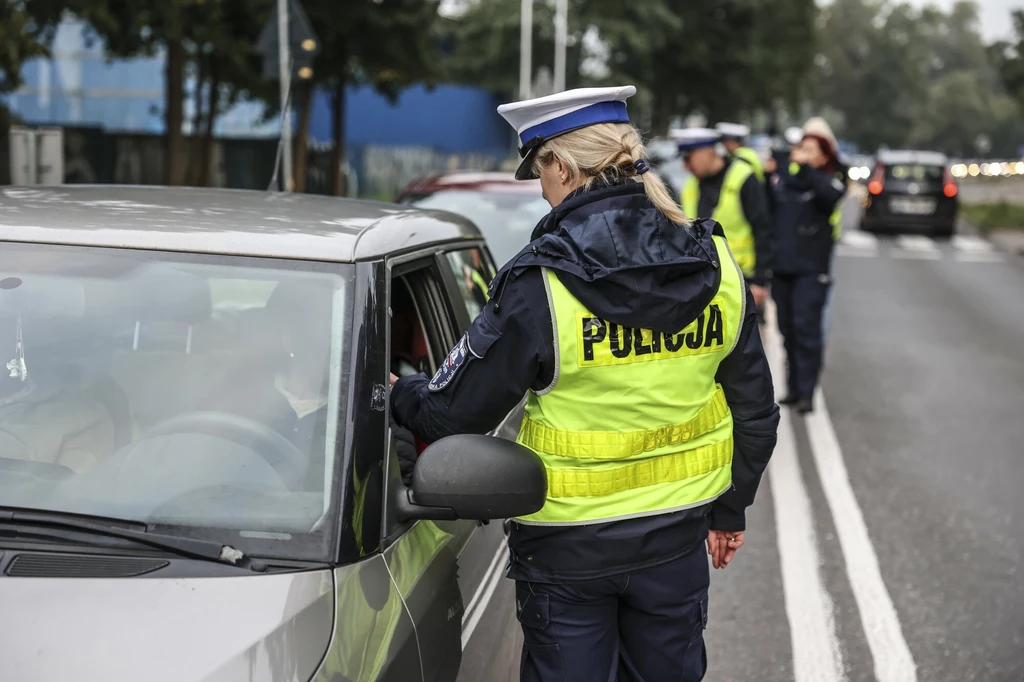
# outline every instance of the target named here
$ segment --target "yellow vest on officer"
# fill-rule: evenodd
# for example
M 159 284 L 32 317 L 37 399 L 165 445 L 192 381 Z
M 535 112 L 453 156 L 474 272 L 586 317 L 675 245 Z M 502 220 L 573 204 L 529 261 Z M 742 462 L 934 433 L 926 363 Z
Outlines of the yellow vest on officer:
M 489 285 L 480 272 L 476 269 L 472 267 L 470 275 L 471 279 L 477 288 L 478 287 L 482 293 L 485 301 L 489 301 Z
M 738 148 L 733 152 L 733 156 L 744 161 L 750 165 L 759 182 L 765 183 L 765 176 L 762 162 L 756 151 L 749 147 L 743 146 Z
M 548 474 L 548 497 L 543 509 L 518 521 L 538 525 L 576 525 L 657 514 L 699 506 L 711 501 L 730 488 L 733 450 L 733 420 L 722 389 L 714 380 L 720 363 L 736 346 L 744 314 L 745 290 L 742 275 L 723 238 L 713 237 L 722 274 L 718 292 L 697 319 L 676 335 L 622 327 L 596 317 L 563 286 L 554 271 L 543 271 L 555 333 L 557 368 L 551 387 L 530 394 L 518 441 L 536 452 L 543 460 Z
M 721 224 L 733 256 L 746 277 L 751 277 L 755 274 L 756 258 L 755 244 L 753 230 L 743 211 L 740 195 L 740 190 L 753 171 L 748 163 L 733 161 L 726 172 L 722 185 L 718 202 L 710 217 Z M 687 217 L 696 218 L 699 204 L 700 186 L 697 177 L 691 174 L 684 183 L 681 200 L 683 210 Z

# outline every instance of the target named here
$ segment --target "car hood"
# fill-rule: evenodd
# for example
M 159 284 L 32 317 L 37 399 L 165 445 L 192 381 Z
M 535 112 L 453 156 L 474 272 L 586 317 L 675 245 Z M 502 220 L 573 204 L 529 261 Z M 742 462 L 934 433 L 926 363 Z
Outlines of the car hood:
M 133 578 L 124 579 L 0 578 L 0 680 L 35 682 L 72 679 L 82 682 L 240 681 L 307 682 L 316 671 L 327 650 L 333 627 L 334 607 L 332 574 L 327 571 L 292 574 L 186 579 Z

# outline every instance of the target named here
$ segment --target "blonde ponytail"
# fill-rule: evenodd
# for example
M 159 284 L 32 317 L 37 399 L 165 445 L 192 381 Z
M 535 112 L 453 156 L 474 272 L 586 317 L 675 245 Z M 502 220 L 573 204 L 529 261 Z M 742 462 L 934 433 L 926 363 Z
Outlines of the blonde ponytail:
M 575 184 L 582 180 L 582 185 L 588 188 L 599 179 L 633 178 L 644 185 L 645 194 L 654 206 L 672 222 L 679 225 L 688 226 L 691 222 L 684 214 L 679 205 L 669 193 L 661 179 L 653 172 L 638 173 L 635 163 L 645 158 L 645 151 L 641 135 L 633 126 L 627 123 L 604 123 L 583 128 L 549 140 L 539 150 L 534 159 L 534 172 L 549 165 L 557 158 L 566 167 L 569 180 Z

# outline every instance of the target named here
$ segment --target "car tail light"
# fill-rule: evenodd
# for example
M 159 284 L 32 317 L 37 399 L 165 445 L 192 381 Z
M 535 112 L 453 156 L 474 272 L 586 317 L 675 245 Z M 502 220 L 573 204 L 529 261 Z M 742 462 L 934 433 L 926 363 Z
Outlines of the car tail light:
M 868 184 L 868 190 L 870 194 L 875 195 L 881 194 L 884 188 L 883 177 L 884 179 L 884 166 L 881 164 L 876 165 L 874 174 Z
M 946 169 L 944 173 L 944 182 L 943 193 L 948 198 L 953 198 L 957 196 L 958 192 L 958 187 L 949 169 Z

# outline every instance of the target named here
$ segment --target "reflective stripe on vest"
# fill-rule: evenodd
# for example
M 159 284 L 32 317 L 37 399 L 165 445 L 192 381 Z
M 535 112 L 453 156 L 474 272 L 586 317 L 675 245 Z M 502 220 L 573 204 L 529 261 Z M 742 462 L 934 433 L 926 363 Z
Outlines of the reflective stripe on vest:
M 555 273 L 544 270 L 556 346 L 557 370 L 552 385 L 529 396 L 519 442 L 537 452 L 548 470 L 548 501 L 539 512 L 518 520 L 524 524 L 575 525 L 662 513 L 707 504 L 731 486 L 732 418 L 721 387 L 714 382 L 720 362 L 735 348 L 744 315 L 745 291 L 741 273 L 722 237 L 713 237 L 722 273 L 719 290 L 697 319 L 680 332 L 667 334 L 618 326 L 593 316 L 561 283 Z
M 725 175 L 717 205 L 710 216 L 721 224 L 734 257 L 746 277 L 752 277 L 755 273 L 756 259 L 755 242 L 752 228 L 744 213 L 740 197 L 740 190 L 753 171 L 748 163 L 733 161 Z M 682 192 L 682 205 L 684 213 L 691 218 L 697 218 L 700 191 L 699 180 L 691 174 L 685 182 Z
M 765 176 L 762 162 L 756 151 L 749 147 L 744 146 L 736 149 L 733 153 L 734 156 L 746 162 L 750 165 L 755 176 L 762 185 L 765 181 Z
M 487 282 L 480 273 L 479 271 L 475 269 L 471 269 L 471 278 L 474 283 L 482 292 L 485 301 L 489 301 L 489 293 L 488 295 L 489 286 Z
M 624 432 L 606 431 L 571 431 L 555 429 L 530 419 L 528 415 L 524 418 L 519 441 L 532 449 L 564 457 L 587 459 L 623 459 L 670 445 L 680 445 L 694 438 L 709 432 L 728 415 L 729 410 L 722 388 L 718 387 L 712 399 L 691 419 L 683 423 L 664 426 L 653 429 Z

